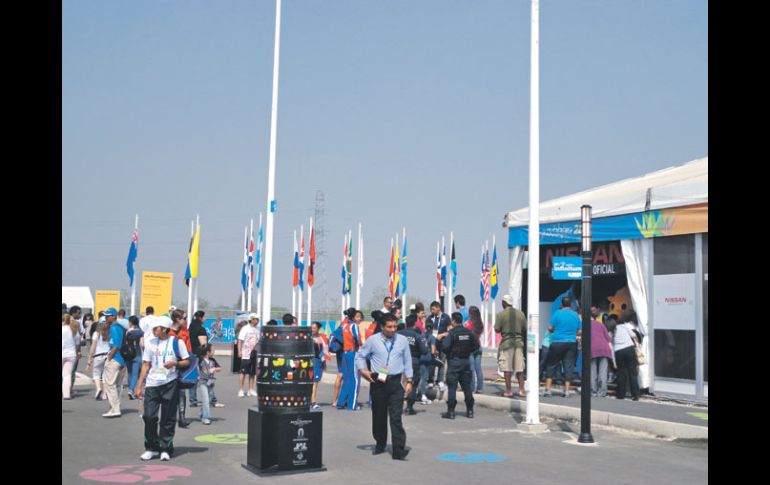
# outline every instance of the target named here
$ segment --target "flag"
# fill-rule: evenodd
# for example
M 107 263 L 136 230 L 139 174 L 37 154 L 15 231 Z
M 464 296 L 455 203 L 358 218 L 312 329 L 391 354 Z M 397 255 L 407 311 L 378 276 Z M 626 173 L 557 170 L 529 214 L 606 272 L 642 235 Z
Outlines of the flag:
M 304 291 L 304 283 L 303 278 L 305 265 L 304 264 L 305 253 L 304 232 L 301 235 L 301 241 L 299 259 L 299 286 L 301 291 Z
M 493 251 L 491 271 L 490 275 L 491 291 L 491 297 L 494 301 L 497 295 L 499 290 L 498 281 L 498 271 L 496 251 L 496 242 L 493 247 Z
M 130 286 L 133 286 L 134 274 L 134 263 L 137 257 L 138 253 L 138 231 L 136 228 L 133 233 L 133 236 L 128 255 L 126 263 L 127 271 L 129 278 L 130 282 Z
M 394 281 L 394 252 L 393 241 L 391 240 L 390 262 L 389 263 L 389 295 L 392 300 L 395 294 Z
M 483 245 L 482 247 L 481 253 L 482 257 L 481 262 L 480 286 L 480 298 L 483 303 L 484 300 L 484 290 L 485 268 L 485 255 Z
M 396 241 L 395 251 L 394 266 L 393 270 L 394 272 L 394 292 L 396 298 L 400 297 L 401 293 L 400 288 L 400 258 L 398 245 L 398 241 Z
M 441 264 L 439 246 L 437 242 L 437 266 L 436 270 L 437 286 L 437 293 L 439 296 L 439 298 L 442 294 L 441 275 Z
M 242 290 L 245 292 L 247 288 L 248 284 L 248 242 L 246 238 L 246 233 L 244 230 L 244 247 L 242 268 L 241 277 Z M 189 278 L 189 263 L 188 265 L 186 278 Z
M 248 256 L 248 268 L 249 266 L 248 275 L 248 284 L 247 286 L 250 290 L 254 284 L 255 247 L 254 245 L 253 232 L 249 235 Z
M 455 252 L 455 246 L 454 241 L 452 241 L 451 256 L 450 268 L 451 268 L 453 274 L 452 279 L 452 288 L 456 290 L 456 284 L 457 270 Z
M 314 283 L 314 274 L 315 254 L 314 231 L 314 227 L 312 227 L 311 230 L 309 252 L 309 258 L 308 279 L 307 277 L 309 287 L 312 287 Z
M 294 239 L 294 249 L 293 272 L 293 281 L 292 286 L 297 287 L 299 283 L 299 256 L 297 243 L 296 236 L 295 232 Z
M 352 253 L 353 249 L 352 240 L 352 234 L 349 239 L 348 244 L 346 256 L 346 293 L 351 295 L 352 287 Z
M 191 278 L 198 278 L 199 261 L 200 245 L 200 224 L 197 224 L 195 233 L 191 247 L 189 259 L 189 266 L 190 274 Z
M 192 235 L 188 251 L 188 261 L 186 267 L 184 279 L 185 285 L 189 287 L 189 280 L 191 279 L 190 256 L 192 252 L 193 243 L 194 239 L 194 235 Z M 244 268 L 244 278 L 246 275 L 244 266 Z M 244 252 L 244 258 L 246 257 Z M 244 261 L 245 263 L 245 258 Z
M 260 226 L 258 236 L 258 241 L 256 257 L 257 271 L 256 288 L 260 288 L 261 281 L 262 265 L 263 264 L 262 259 L 263 234 L 263 230 L 261 218 L 261 213 L 260 215 Z
M 348 251 L 348 247 L 347 234 L 345 237 L 345 242 L 343 250 L 343 256 L 341 273 L 342 283 L 342 295 L 346 295 L 346 283 L 347 279 L 346 270 L 346 260 Z
M 443 288 L 447 288 L 447 283 L 446 278 L 447 274 L 446 261 L 446 248 L 444 243 L 442 240 L 442 251 L 440 263 L 441 281 Z
M 490 295 L 490 266 L 488 246 L 484 253 L 484 290 L 483 301 L 489 301 Z
M 407 288 L 407 262 L 408 264 L 407 255 L 407 242 L 406 237 L 404 237 L 403 252 L 401 259 L 401 294 L 406 294 Z

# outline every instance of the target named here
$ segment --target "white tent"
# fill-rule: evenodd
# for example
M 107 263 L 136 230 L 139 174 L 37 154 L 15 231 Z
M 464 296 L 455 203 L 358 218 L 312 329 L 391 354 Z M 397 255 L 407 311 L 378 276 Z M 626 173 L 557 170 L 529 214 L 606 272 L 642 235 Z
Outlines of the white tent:
M 62 286 L 62 302 L 67 304 L 68 308 L 76 305 L 82 308 L 94 309 L 94 300 L 89 287 L 72 287 Z
M 592 205 L 592 218 L 607 217 L 653 210 L 708 203 L 708 156 L 685 164 L 668 168 L 637 177 L 624 180 L 545 202 L 541 202 L 539 214 L 541 224 L 580 220 L 580 207 L 585 204 Z M 529 208 L 524 208 L 507 213 L 504 218 L 503 227 L 515 227 L 529 225 Z

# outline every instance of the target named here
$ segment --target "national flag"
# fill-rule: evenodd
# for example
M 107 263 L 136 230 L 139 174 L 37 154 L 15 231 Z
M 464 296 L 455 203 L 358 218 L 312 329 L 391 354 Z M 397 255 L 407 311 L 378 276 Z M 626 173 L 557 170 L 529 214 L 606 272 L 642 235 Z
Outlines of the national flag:
M 347 280 L 346 269 L 346 262 L 348 251 L 348 246 L 347 235 L 345 235 L 345 242 L 343 250 L 343 254 L 341 274 L 342 282 L 342 295 L 346 295 L 346 284 Z
M 294 248 L 293 271 L 293 281 L 292 286 L 297 287 L 299 283 L 299 256 L 297 243 L 296 236 L 295 232 L 294 239 Z
M 483 245 L 482 247 L 481 253 L 482 257 L 481 262 L 480 286 L 480 298 L 483 303 L 484 300 L 484 291 L 485 269 L 485 255 Z
M 353 249 L 352 238 L 352 234 L 349 239 L 346 257 L 346 293 L 351 295 L 352 289 L 352 253 Z
M 442 290 L 441 277 L 441 264 L 439 246 L 437 242 L 437 266 L 436 270 L 437 286 L 437 293 L 439 297 L 443 294 Z
M 394 258 L 395 254 L 394 251 L 393 242 L 391 239 L 391 246 L 389 268 L 389 295 L 392 300 L 395 294 L 394 281 L 395 276 L 394 271 Z
M 248 258 L 248 265 L 249 269 L 248 274 L 248 284 L 247 286 L 249 289 L 253 287 L 254 283 L 254 276 L 255 254 L 255 249 L 253 236 L 253 232 L 249 235 Z
M 394 267 L 394 293 L 396 298 L 399 298 L 401 294 L 400 287 L 400 281 L 401 277 L 400 270 L 400 258 L 398 245 L 398 241 L 396 240 L 395 250 Z
M 192 249 L 194 238 L 194 233 L 191 237 L 191 239 L 188 251 L 188 261 L 186 267 L 184 279 L 185 283 L 185 285 L 189 287 L 189 282 L 192 276 L 191 277 L 190 259 L 190 255 L 192 251 Z M 244 276 L 246 275 L 245 270 L 245 266 L 244 269 Z
M 491 293 L 491 297 L 494 301 L 497 295 L 499 290 L 498 281 L 498 271 L 496 251 L 496 242 L 493 247 L 493 251 L 491 271 L 490 275 Z
M 441 280 L 443 288 L 447 288 L 447 282 L 446 278 L 447 274 L 446 259 L 446 249 L 444 241 L 442 239 L 442 251 L 440 263 L 441 263 L 440 269 L 441 275 Z
M 134 274 L 134 264 L 138 254 L 138 231 L 136 228 L 133 233 L 133 236 L 128 255 L 126 263 L 127 271 L 130 281 L 130 286 L 133 286 Z
M 200 249 L 200 224 L 197 224 L 195 233 L 191 247 L 189 260 L 189 264 L 190 274 L 191 278 L 198 278 L 199 261 Z
M 262 225 L 261 214 L 260 215 L 260 226 L 258 236 L 258 241 L 256 257 L 257 270 L 256 283 L 256 288 L 260 288 L 261 281 L 262 267 L 263 263 L 262 258 L 263 234 L 263 229 Z
M 309 256 L 308 279 L 307 277 L 309 287 L 312 287 L 314 283 L 314 270 L 315 260 L 316 254 L 315 254 L 314 231 L 314 227 L 312 227 L 311 230 L 309 252 Z
M 248 241 L 246 238 L 246 232 L 244 232 L 244 244 L 243 259 L 241 277 L 242 290 L 245 292 L 248 286 Z M 189 278 L 189 263 L 187 271 L 188 275 L 187 278 Z
M 455 249 L 455 245 L 453 240 L 452 242 L 450 267 L 453 274 L 452 277 L 452 288 L 456 290 L 457 267 L 456 262 Z
M 304 232 L 301 235 L 301 241 L 299 257 L 299 286 L 301 291 L 304 291 L 304 282 L 303 280 L 305 263 L 304 265 L 305 252 Z
M 407 242 L 406 237 L 404 237 L 403 252 L 401 258 L 401 294 L 406 294 L 407 288 L 407 266 L 408 262 L 407 255 Z
M 489 257 L 488 246 L 484 254 L 484 292 L 483 301 L 485 302 L 489 301 L 490 295 L 490 262 Z

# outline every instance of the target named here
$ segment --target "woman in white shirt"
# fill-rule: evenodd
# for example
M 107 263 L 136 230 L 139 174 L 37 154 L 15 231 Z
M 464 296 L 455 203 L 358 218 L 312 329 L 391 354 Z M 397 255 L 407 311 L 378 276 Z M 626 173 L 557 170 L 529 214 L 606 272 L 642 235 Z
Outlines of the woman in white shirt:
M 107 399 L 107 395 L 102 392 L 102 378 L 105 362 L 110 349 L 109 346 L 109 328 L 104 317 L 100 317 L 96 330 L 92 333 L 91 345 L 89 353 L 88 365 L 85 370 L 87 372 L 92 369 L 92 377 L 96 390 L 94 399 Z
M 65 401 L 71 399 L 72 377 L 72 370 L 76 361 L 81 355 L 79 350 L 80 340 L 78 329 L 78 322 L 72 319 L 71 315 L 67 314 L 62 314 L 62 396 Z
M 636 332 L 636 314 L 631 312 L 624 322 L 616 326 L 613 341 L 613 347 L 617 371 L 617 378 L 616 399 L 625 399 L 626 389 L 627 385 L 629 385 L 633 401 L 638 401 L 640 392 L 638 382 L 638 365 L 634 341 L 637 337 Z

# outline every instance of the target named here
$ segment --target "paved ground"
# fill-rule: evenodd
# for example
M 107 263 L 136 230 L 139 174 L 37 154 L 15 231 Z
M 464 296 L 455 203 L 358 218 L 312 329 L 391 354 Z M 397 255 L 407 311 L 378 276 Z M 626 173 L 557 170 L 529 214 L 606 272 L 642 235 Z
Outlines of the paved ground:
M 124 416 L 116 419 L 106 419 L 99 416 L 109 408 L 105 401 L 94 401 L 92 385 L 81 380 L 73 400 L 62 402 L 62 484 L 94 483 L 79 476 L 84 470 L 105 483 L 142 483 L 151 480 L 150 474 L 159 472 L 174 482 L 189 484 L 246 483 L 267 480 L 271 483 L 340 483 L 351 484 L 400 482 L 501 483 L 517 479 L 533 483 L 626 483 L 631 484 L 706 483 L 708 471 L 708 444 L 702 440 L 674 442 L 632 433 L 608 431 L 598 427 L 592 430 L 597 444 L 588 446 L 575 444 L 580 425 L 544 418 L 549 431 L 541 434 L 525 434 L 517 423 L 521 416 L 478 407 L 475 420 L 459 415 L 455 421 L 442 420 L 438 414 L 445 409 L 442 402 L 418 407 L 417 416 L 404 417 L 410 454 L 406 462 L 393 461 L 388 454 L 371 456 L 371 414 L 367 408 L 359 412 L 341 411 L 324 404 L 324 425 L 323 454 L 327 472 L 260 478 L 243 469 L 241 465 L 246 462 L 246 444 L 219 444 L 196 441 L 198 436 L 221 433 L 246 433 L 247 409 L 256 404 L 256 398 L 237 398 L 237 376 L 224 371 L 217 383 L 217 394 L 226 407 L 213 409 L 213 424 L 205 427 L 197 419 L 197 408 L 190 409 L 187 417 L 195 419 L 188 429 L 177 429 L 175 441 L 177 452 L 171 462 L 140 462 L 139 457 L 143 450 L 143 423 L 137 413 L 137 402 L 124 398 L 122 405 Z M 494 462 L 470 463 L 468 452 L 495 455 Z M 321 384 L 318 400 L 327 404 L 331 399 L 331 384 Z M 457 452 L 466 462 L 448 462 L 438 456 Z M 229 357 L 221 356 L 220 363 L 229 369 Z M 364 389 L 361 394 L 364 403 L 369 391 Z

